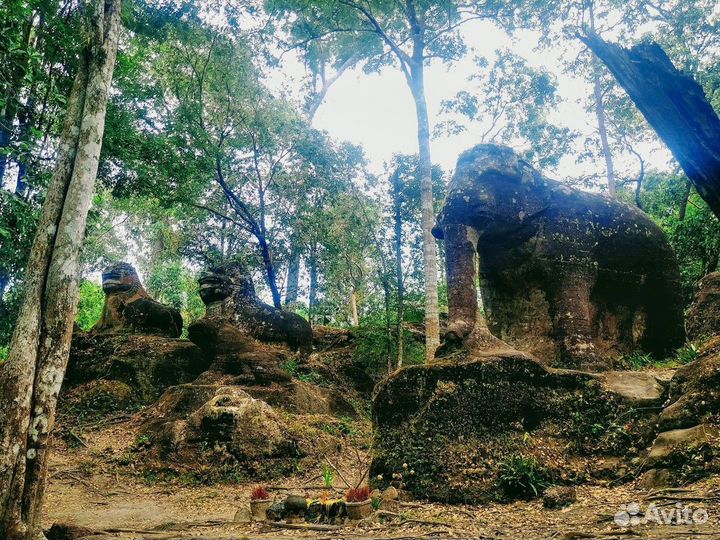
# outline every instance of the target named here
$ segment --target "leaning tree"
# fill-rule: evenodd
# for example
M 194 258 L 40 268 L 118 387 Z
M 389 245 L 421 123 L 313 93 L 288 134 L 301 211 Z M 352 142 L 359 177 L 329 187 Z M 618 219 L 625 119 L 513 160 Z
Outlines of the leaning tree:
M 6 540 L 34 539 L 42 536 L 40 521 L 48 461 L 49 437 L 54 424 L 57 400 L 67 363 L 77 304 L 80 263 L 79 259 L 100 156 L 108 97 L 112 80 L 120 28 L 120 0 L 92 0 L 81 4 L 87 23 L 83 39 L 86 44 L 69 98 L 62 132 L 58 143 L 55 167 L 30 255 L 25 278 L 25 293 L 12 337 L 7 361 L 0 368 L 0 478 L 0 535 Z

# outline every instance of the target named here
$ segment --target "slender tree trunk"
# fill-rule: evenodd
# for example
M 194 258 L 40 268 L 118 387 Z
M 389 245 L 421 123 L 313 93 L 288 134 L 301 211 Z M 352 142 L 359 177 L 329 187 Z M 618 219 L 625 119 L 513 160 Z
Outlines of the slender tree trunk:
M 50 434 L 54 423 L 57 398 L 64 375 L 77 306 L 79 258 L 100 155 L 107 101 L 113 71 L 120 25 L 120 0 L 94 0 L 92 10 L 92 36 L 69 98 L 65 122 L 59 145 L 57 161 L 30 256 L 25 283 L 25 293 L 12 339 L 8 359 L 0 370 L 0 458 L 0 528 L 5 540 L 33 539 L 42 537 L 40 516 L 44 495 Z
M 317 301 L 318 278 L 317 259 L 317 247 L 314 243 L 310 248 L 309 265 L 310 282 L 309 295 L 309 306 L 308 311 L 310 324 L 313 325 L 313 321 L 316 315 L 315 312 Z
M 300 254 L 300 250 L 297 245 L 297 242 L 294 242 L 291 251 L 290 260 L 288 265 L 288 269 L 285 298 L 285 304 L 287 308 L 297 304 L 298 298 L 299 281 L 301 260 Z
M 609 195 L 614 198 L 616 195 L 616 188 L 613 159 L 608 140 L 606 118 L 602 93 L 600 65 L 595 55 L 591 55 L 591 62 L 593 82 L 593 91 L 595 102 L 595 109 L 597 120 L 602 152 L 605 160 L 606 168 L 606 175 Z M 594 8 L 592 0 L 588 2 L 589 8 L 589 15 L 591 31 L 595 32 Z
M 418 169 L 420 178 L 421 190 L 421 217 L 423 244 L 424 278 L 425 284 L 425 322 L 426 362 L 434 359 L 435 351 L 440 346 L 439 327 L 438 294 L 438 278 L 436 244 L 435 239 L 431 232 L 435 222 L 432 187 L 432 166 L 430 146 L 430 131 L 424 85 L 424 68 L 421 55 L 419 60 L 412 63 L 410 82 L 416 108 L 418 127 L 419 161 Z
M 351 326 L 359 326 L 359 318 L 357 300 L 357 294 L 355 290 L 356 289 L 352 289 L 350 297 L 351 311 Z
M 605 160 L 606 168 L 606 174 L 608 189 L 608 194 L 612 197 L 616 197 L 616 186 L 613 160 L 611 151 L 608 140 L 605 113 L 601 87 L 599 65 L 594 55 L 592 60 L 593 66 L 593 90 L 595 101 L 595 109 L 597 120 L 602 152 Z
M 395 253 L 395 268 L 397 292 L 397 300 L 396 347 L 397 351 L 396 356 L 396 365 L 399 369 L 403 365 L 404 347 L 403 325 L 404 313 L 404 282 L 402 262 L 402 192 L 403 194 L 400 175 L 395 173 L 391 181 L 394 211 Z
M 277 280 L 273 263 L 268 245 L 264 235 L 260 234 L 256 234 L 260 249 L 262 258 L 272 295 L 274 307 L 281 309 L 282 305 L 280 293 L 277 284 Z
M 692 182 L 688 179 L 686 182 L 686 184 L 680 204 L 678 215 L 678 220 L 682 221 L 685 219 L 690 196 L 692 187 Z
M 391 295 L 389 279 L 387 275 L 383 273 L 380 277 L 382 283 L 384 295 L 385 319 L 386 347 L 386 356 L 388 373 L 393 372 L 392 335 L 391 312 Z

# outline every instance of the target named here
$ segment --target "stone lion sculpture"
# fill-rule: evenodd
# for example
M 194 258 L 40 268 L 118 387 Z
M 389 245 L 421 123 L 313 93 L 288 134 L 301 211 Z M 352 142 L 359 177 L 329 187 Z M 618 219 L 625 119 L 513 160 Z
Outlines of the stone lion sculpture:
M 263 302 L 258 298 L 250 275 L 241 263 L 234 262 L 211 268 L 201 274 L 199 279 L 200 295 L 206 306 L 206 319 L 223 319 L 242 332 L 264 343 L 283 344 L 294 350 L 309 351 L 312 347 L 312 331 L 308 322 L 298 315 L 278 309 Z M 192 324 L 189 329 L 191 341 L 203 342 L 201 327 L 204 327 L 202 320 Z
M 662 358 L 684 342 L 683 313 L 679 271 L 676 257 L 662 230 L 639 209 L 601 195 L 575 190 L 560 182 L 546 178 L 508 148 L 494 145 L 479 145 L 461 154 L 433 234 L 446 243 L 450 339 L 466 340 L 481 323 L 477 293 L 478 278 L 487 324 L 493 335 L 552 364 L 566 367 L 605 369 L 622 354 L 641 350 Z
M 133 266 L 124 262 L 120 262 L 105 268 L 102 274 L 102 286 L 106 297 L 101 318 L 91 330 L 91 334 L 129 333 L 155 335 L 173 338 L 179 337 L 182 331 L 183 321 L 180 312 L 174 308 L 160 303 L 150 298 L 140 281 L 137 273 Z

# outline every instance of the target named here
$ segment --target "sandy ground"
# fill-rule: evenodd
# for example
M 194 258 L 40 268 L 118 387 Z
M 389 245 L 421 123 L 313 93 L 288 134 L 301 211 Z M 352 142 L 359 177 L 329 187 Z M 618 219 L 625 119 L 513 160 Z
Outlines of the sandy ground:
M 45 523 L 71 523 L 100 531 L 92 539 L 231 539 L 299 537 L 306 538 L 472 538 L 525 539 L 622 538 L 720 538 L 720 479 L 711 479 L 677 491 L 645 492 L 628 483 L 622 486 L 580 486 L 577 492 L 577 502 L 562 510 L 544 510 L 541 500 L 477 506 L 433 504 L 421 501 L 404 503 L 393 513 L 377 513 L 364 521 L 348 526 L 323 530 L 293 530 L 261 524 L 236 523 L 232 520 L 238 508 L 247 507 L 251 484 L 223 484 L 211 486 L 184 486 L 177 482 L 152 482 L 133 472 L 132 464 L 119 466 L 116 460 L 126 452 L 137 436 L 131 420 L 92 431 L 85 430 L 77 435 L 85 443 L 72 448 L 58 439 L 51 459 L 49 484 L 45 510 Z M 667 515 L 679 504 L 708 513 L 707 523 L 675 524 L 640 523 L 629 527 L 617 526 L 615 517 L 626 505 L 636 503 L 647 513 L 651 504 Z M 290 492 L 319 496 L 319 478 L 310 476 L 285 479 L 269 486 L 275 498 L 280 499 Z M 358 472 L 357 460 L 348 456 L 347 463 L 338 463 L 344 477 L 353 478 Z M 344 484 L 337 478 L 335 484 L 338 494 L 345 490 Z

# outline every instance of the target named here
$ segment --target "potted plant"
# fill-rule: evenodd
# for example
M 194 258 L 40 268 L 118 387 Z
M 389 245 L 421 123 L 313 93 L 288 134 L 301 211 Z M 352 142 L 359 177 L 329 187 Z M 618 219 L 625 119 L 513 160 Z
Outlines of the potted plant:
M 352 488 L 346 493 L 346 507 L 348 518 L 352 520 L 359 520 L 369 516 L 372 512 L 372 501 L 370 497 L 370 489 L 367 485 L 362 487 Z
M 272 505 L 272 500 L 267 490 L 262 486 L 257 486 L 252 491 L 250 497 L 250 507 L 253 520 L 258 521 L 264 521 L 268 518 L 266 514 L 268 509 Z

